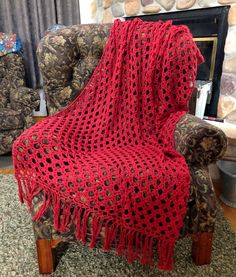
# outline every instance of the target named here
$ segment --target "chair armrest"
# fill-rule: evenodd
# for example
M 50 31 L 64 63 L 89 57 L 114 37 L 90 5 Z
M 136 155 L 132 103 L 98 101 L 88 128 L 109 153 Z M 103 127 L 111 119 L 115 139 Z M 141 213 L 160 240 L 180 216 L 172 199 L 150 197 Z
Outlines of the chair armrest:
M 187 208 L 187 212 L 185 218 L 185 222 L 181 231 L 181 237 L 191 234 L 202 232 L 213 232 L 216 219 L 216 210 L 217 212 L 216 203 L 216 198 L 214 189 L 212 181 L 209 173 L 208 166 L 199 166 L 199 164 L 194 165 L 188 165 L 191 176 L 192 181 L 190 187 L 190 193 Z
M 39 93 L 35 90 L 30 88 L 24 87 L 18 87 L 10 92 L 10 100 L 11 108 L 15 110 L 22 110 L 22 111 L 30 109 L 31 113 L 32 111 L 32 110 L 37 108 L 38 107 L 40 102 L 40 98 Z
M 176 125 L 175 136 L 175 142 L 176 150 L 182 154 L 185 158 L 188 164 L 197 164 L 205 166 L 213 162 L 222 157 L 226 150 L 227 144 L 227 140 L 226 136 L 223 131 L 216 127 L 190 114 L 184 115 Z
M 39 106 L 40 102 L 40 98 L 39 94 L 36 90 L 29 88 L 24 87 L 20 87 L 15 89 L 10 92 L 10 105 L 12 109 L 17 111 L 21 111 L 23 120 L 24 120 L 24 129 L 27 129 L 32 126 L 35 122 L 33 118 L 33 109 L 35 109 Z

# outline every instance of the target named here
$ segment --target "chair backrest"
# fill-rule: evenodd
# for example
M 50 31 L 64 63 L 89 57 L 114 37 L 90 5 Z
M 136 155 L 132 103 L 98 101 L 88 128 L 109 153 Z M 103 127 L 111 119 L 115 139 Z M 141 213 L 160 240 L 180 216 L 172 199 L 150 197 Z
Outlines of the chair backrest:
M 70 26 L 48 34 L 43 38 L 39 44 L 37 51 L 39 66 L 42 73 L 44 84 L 44 90 L 46 98 L 48 113 L 51 115 L 61 110 L 73 101 L 86 85 L 90 78 L 102 54 L 111 29 L 111 24 L 89 24 L 87 25 L 78 25 Z
M 0 91 L 1 89 L 0 98 L 0 108 L 4 108 L 8 106 L 10 102 L 10 92 L 14 89 L 20 87 L 25 86 L 25 70 L 22 55 L 17 53 L 10 53 L 0 57 Z
M 43 76 L 45 96 L 46 96 L 47 108 L 50 115 L 60 110 L 68 105 L 81 91 L 85 86 L 90 78 L 103 52 L 103 50 L 110 32 L 111 24 L 90 24 L 88 25 L 78 25 L 70 26 L 52 33 L 47 34 L 41 41 L 39 44 L 37 52 L 39 65 Z

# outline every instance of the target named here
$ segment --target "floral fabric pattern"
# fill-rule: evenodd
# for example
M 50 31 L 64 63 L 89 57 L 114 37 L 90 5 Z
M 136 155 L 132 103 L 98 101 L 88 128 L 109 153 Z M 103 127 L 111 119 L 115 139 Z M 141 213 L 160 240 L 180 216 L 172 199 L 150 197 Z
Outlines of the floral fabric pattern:
M 71 103 L 82 90 L 85 86 L 90 78 L 102 54 L 111 28 L 111 24 L 98 25 L 94 25 L 77 25 L 64 28 L 48 34 L 43 38 L 39 44 L 37 51 L 39 66 L 43 75 L 45 96 L 49 115 L 51 115 L 61 110 Z
M 185 156 L 187 163 L 191 164 L 197 164 L 202 166 L 206 166 L 209 164 L 214 162 L 222 157 L 226 150 L 227 142 L 226 137 L 222 130 L 192 115 L 186 114 L 179 122 L 178 127 L 175 133 L 176 149 Z
M 26 87 L 25 80 L 25 72 L 23 60 L 21 55 L 17 53 L 11 53 L 0 57 L 0 87 L 1 91 L 0 96 L 0 155 L 10 152 L 13 143 L 16 138 L 26 129 L 30 127 L 34 124 L 33 113 L 33 109 L 37 108 L 39 104 L 39 95 L 36 90 L 31 89 Z

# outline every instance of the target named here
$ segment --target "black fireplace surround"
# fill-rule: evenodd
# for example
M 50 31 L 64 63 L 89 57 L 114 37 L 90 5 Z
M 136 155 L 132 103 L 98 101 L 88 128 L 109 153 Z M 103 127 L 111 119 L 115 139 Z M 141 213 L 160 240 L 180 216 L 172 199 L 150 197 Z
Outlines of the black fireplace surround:
M 228 13 L 230 6 L 218 6 L 218 7 L 199 9 L 194 9 L 185 11 L 171 12 L 162 13 L 156 14 L 144 15 L 132 17 L 126 17 L 125 20 L 131 20 L 137 17 L 145 21 L 156 21 L 161 20 L 163 21 L 172 20 L 173 24 L 180 25 L 187 25 L 191 32 L 194 38 L 204 38 L 215 37 L 217 38 L 216 55 L 214 63 L 215 63 L 211 78 L 209 79 L 209 74 L 204 73 L 204 65 L 198 67 L 198 79 L 206 80 L 212 80 L 212 95 L 210 103 L 206 105 L 205 115 L 210 116 L 217 116 L 217 109 L 218 101 L 220 93 L 220 83 L 222 72 L 222 68 L 224 57 L 224 50 L 225 40 L 227 35 L 228 25 Z M 207 52 L 203 54 L 206 62 L 212 59 L 211 57 L 207 56 Z

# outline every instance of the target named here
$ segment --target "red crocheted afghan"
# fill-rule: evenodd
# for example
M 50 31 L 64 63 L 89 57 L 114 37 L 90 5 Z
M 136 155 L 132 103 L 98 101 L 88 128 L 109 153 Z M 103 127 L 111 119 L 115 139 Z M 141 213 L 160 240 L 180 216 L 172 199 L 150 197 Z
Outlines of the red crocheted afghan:
M 76 239 L 86 242 L 88 230 L 88 220 L 92 220 L 92 234 L 90 246 L 94 247 L 103 226 L 105 231 L 104 250 L 109 250 L 110 243 L 115 242 L 118 255 L 124 253 L 129 262 L 139 260 L 144 264 L 152 264 L 153 244 L 157 241 L 160 269 L 168 270 L 172 268 L 174 246 L 182 226 L 189 194 L 190 175 L 184 157 L 175 150 L 174 141 L 174 132 L 177 121 L 188 111 L 188 101 L 191 96 L 196 75 L 197 63 L 203 59 L 186 26 L 173 26 L 171 22 L 144 22 L 139 19 L 127 22 L 115 21 L 102 57 L 92 77 L 83 91 L 66 109 L 48 118 L 25 131 L 14 143 L 13 153 L 15 170 L 15 175 L 18 181 L 20 199 L 31 207 L 33 198 L 41 192 L 44 196 L 42 207 L 33 219 L 38 221 L 50 206 L 53 210 L 55 230 L 66 232 L 74 223 Z

